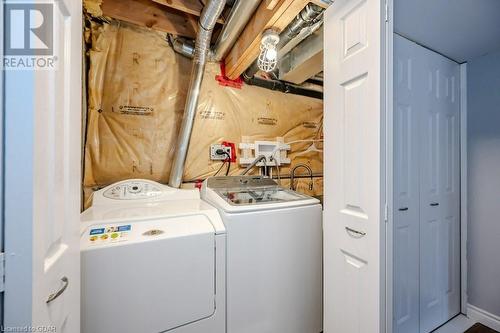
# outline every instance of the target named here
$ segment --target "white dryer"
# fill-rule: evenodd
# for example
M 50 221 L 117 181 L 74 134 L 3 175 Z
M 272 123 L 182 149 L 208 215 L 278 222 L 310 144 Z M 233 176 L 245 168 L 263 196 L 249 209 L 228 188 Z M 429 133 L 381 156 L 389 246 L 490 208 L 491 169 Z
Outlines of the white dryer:
M 225 229 L 217 210 L 201 200 L 198 190 L 179 190 L 147 180 L 128 180 L 114 184 L 94 193 L 92 207 L 82 213 L 81 252 L 82 333 L 155 333 L 168 331 L 174 333 L 225 333 Z
M 202 198 L 219 209 L 227 231 L 227 333 L 318 333 L 322 331 L 322 209 L 318 200 L 283 188 L 271 179 L 258 176 L 238 176 L 234 177 L 211 177 L 203 183 Z

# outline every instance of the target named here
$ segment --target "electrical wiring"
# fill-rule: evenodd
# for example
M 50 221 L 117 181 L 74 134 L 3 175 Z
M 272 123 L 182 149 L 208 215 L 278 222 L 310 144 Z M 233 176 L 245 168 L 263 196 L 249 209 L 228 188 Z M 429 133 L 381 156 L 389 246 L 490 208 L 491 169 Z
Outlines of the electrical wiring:
M 221 149 L 219 149 L 218 151 L 217 149 L 217 154 L 225 154 L 227 157 L 223 162 L 219 169 L 217 171 L 214 175 L 215 176 L 220 172 L 226 163 L 228 163 L 228 165 L 225 176 L 228 176 L 229 174 L 230 169 L 231 165 L 231 155 L 227 152 Z
M 285 144 L 290 144 L 288 145 L 297 143 L 314 142 L 324 142 L 324 139 L 305 139 L 301 140 L 297 140 L 288 142 L 285 142 Z
M 226 163 L 227 160 L 224 160 L 220 167 L 214 175 L 213 175 L 214 177 L 217 176 L 218 172 L 219 173 Z
M 228 162 L 228 166 L 226 172 L 226 176 L 230 175 L 229 174 L 230 169 L 231 165 L 231 157 L 229 153 L 225 152 L 224 152 L 227 157 L 228 157 L 225 161 L 225 162 L 227 161 Z

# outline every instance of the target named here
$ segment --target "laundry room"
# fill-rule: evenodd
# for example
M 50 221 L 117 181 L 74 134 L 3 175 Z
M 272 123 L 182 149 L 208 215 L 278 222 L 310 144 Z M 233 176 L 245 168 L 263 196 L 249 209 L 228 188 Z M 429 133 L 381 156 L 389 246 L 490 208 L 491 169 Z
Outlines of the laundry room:
M 0 78 L 0 332 L 128 333 L 500 333 L 500 223 L 496 210 L 500 197 L 500 0 L 4 0 L 0 6 L 0 49 L 2 72 Z
M 175 155 L 181 149 L 187 150 L 181 181 L 183 187 L 191 187 L 214 175 L 239 175 L 264 148 L 274 149 L 275 161 L 271 161 L 269 150 L 266 171 L 284 186 L 293 188 L 302 193 L 322 197 L 323 156 L 322 151 L 323 139 L 322 130 L 323 114 L 322 91 L 322 13 L 328 2 L 320 6 L 304 1 L 304 20 L 299 16 L 296 27 L 280 36 L 296 45 L 308 38 L 315 52 L 303 50 L 285 58 L 291 70 L 286 73 L 295 84 L 263 79 L 261 70 L 247 80 L 240 79 L 241 70 L 234 69 L 235 64 L 208 59 L 196 107 L 188 146 L 180 148 L 179 132 L 189 89 L 192 55 L 183 54 L 183 49 L 193 45 L 198 23 L 192 12 L 199 16 L 203 6 L 199 1 L 108 1 L 84 0 L 87 79 L 87 106 L 84 148 L 84 208 L 88 207 L 90 195 L 95 190 L 124 179 L 141 178 L 168 183 Z M 231 48 L 238 35 L 232 34 L 229 40 L 223 38 L 229 32 L 223 28 L 232 8 L 227 4 L 214 28 L 213 42 L 221 40 L 218 58 L 235 57 L 245 39 Z M 229 28 L 243 30 L 261 1 L 250 1 L 235 6 L 236 12 L 232 14 Z M 273 26 L 285 26 L 300 13 L 289 10 L 268 20 L 281 20 Z M 212 154 L 215 147 L 228 146 L 230 157 Z M 257 25 L 244 36 L 252 34 L 260 38 Z M 253 44 L 244 46 L 254 48 L 246 52 L 254 52 L 260 47 Z M 234 70 L 233 81 L 223 73 Z M 288 3 L 272 10 L 282 12 Z M 258 22 L 264 27 L 271 22 Z M 181 52 L 173 46 L 180 44 Z M 292 55 L 296 60 L 290 66 Z M 291 186 L 292 169 L 294 181 Z M 256 168 L 252 173 L 262 171 Z
M 84 18 L 85 65 L 83 142 L 82 227 L 81 262 L 81 328 L 83 333 L 146 332 L 267 332 L 283 330 L 291 333 L 322 332 L 322 254 L 323 142 L 323 15 L 330 1 L 214 1 L 88 0 L 83 2 Z M 128 302 L 142 296 L 156 305 L 148 313 L 116 323 L 114 319 L 122 313 L 142 313 L 144 305 Z M 119 288 L 134 284 L 134 291 L 109 299 L 101 289 L 116 280 Z M 148 260 L 158 252 L 167 265 L 151 271 Z M 128 261 L 137 261 L 136 269 L 146 275 L 140 280 L 126 273 Z M 113 262 L 113 271 L 98 268 L 107 262 Z M 165 223 L 152 223 L 157 218 L 165 219 Z

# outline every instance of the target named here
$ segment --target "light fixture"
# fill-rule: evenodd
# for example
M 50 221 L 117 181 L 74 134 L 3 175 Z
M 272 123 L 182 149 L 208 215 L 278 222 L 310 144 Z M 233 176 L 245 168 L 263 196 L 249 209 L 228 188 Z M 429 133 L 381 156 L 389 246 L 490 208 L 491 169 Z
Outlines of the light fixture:
M 267 29 L 262 36 L 260 48 L 261 50 L 260 54 L 258 58 L 258 65 L 259 69 L 265 72 L 272 72 L 276 68 L 277 62 L 277 56 L 278 54 L 277 49 L 277 45 L 280 39 L 277 31 L 272 29 Z

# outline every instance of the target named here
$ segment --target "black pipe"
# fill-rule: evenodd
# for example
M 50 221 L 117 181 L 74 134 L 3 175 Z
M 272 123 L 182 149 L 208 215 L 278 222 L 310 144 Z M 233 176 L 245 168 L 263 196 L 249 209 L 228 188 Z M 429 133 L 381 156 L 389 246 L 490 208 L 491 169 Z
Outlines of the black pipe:
M 260 87 L 276 91 L 309 97 L 319 99 L 323 99 L 323 92 L 314 90 L 307 89 L 281 81 L 277 80 L 268 80 L 255 77 L 249 77 L 243 74 L 242 76 L 246 84 Z

